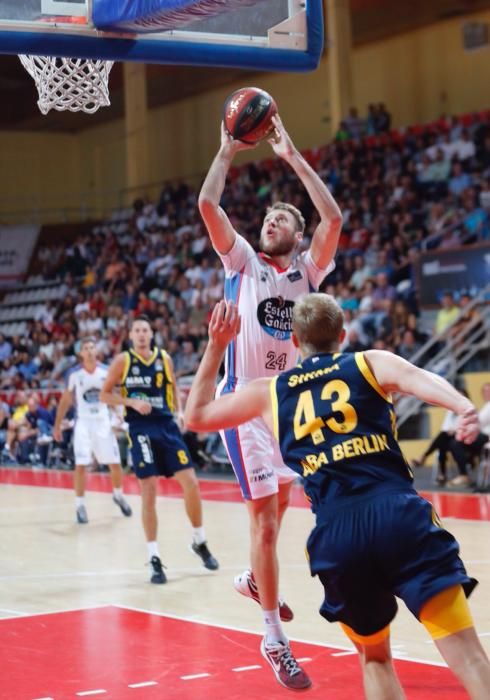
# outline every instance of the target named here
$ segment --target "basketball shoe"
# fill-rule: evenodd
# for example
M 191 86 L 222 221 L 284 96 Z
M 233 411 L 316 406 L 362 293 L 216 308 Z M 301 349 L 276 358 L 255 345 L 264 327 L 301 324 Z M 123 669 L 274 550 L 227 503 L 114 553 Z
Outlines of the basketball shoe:
M 239 593 L 256 601 L 260 606 L 260 599 L 258 590 L 252 571 L 248 569 L 234 578 L 234 587 Z M 289 622 L 294 618 L 294 614 L 291 608 L 287 604 L 282 597 L 279 597 L 278 604 L 281 622 Z
M 298 664 L 291 651 L 289 644 L 285 644 L 281 642 L 266 644 L 265 637 L 261 643 L 261 653 L 271 666 L 278 681 L 282 686 L 292 690 L 305 690 L 311 687 L 312 683 L 308 676 Z
M 150 565 L 152 569 L 151 583 L 158 584 L 166 584 L 167 580 L 163 567 L 162 563 L 159 557 L 154 555 L 152 556 L 150 561 Z
M 88 522 L 88 517 L 86 509 L 87 508 L 83 505 L 79 505 L 76 510 L 76 514 L 77 522 L 80 524 L 87 524 Z
M 213 556 L 210 552 L 207 546 L 207 542 L 204 542 L 200 544 L 192 543 L 190 546 L 191 551 L 198 556 L 201 560 L 205 568 L 212 570 L 217 570 L 219 567 L 218 561 Z
M 124 498 L 125 497 L 119 497 L 113 496 L 113 501 L 121 510 L 124 516 L 129 517 L 132 515 L 132 510 L 130 506 Z

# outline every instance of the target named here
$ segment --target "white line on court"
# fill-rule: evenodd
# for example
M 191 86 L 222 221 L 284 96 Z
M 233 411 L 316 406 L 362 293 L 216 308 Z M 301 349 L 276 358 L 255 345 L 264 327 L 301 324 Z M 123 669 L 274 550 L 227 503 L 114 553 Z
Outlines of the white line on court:
M 11 575 L 0 576 L 0 581 L 30 580 L 56 578 L 57 579 L 64 578 L 66 579 L 84 577 L 88 578 L 93 577 L 107 577 L 137 575 L 141 577 L 144 572 L 142 567 L 135 569 L 112 570 L 100 571 L 80 571 L 60 572 L 33 574 Z M 197 572 L 204 577 L 213 575 L 209 571 L 205 570 L 199 564 L 191 567 L 172 568 L 172 573 L 176 575 L 193 573 Z M 236 572 L 237 566 L 220 566 L 220 571 L 225 571 Z
M 181 676 L 181 680 L 193 680 L 208 677 L 212 674 L 206 673 L 202 673 L 200 674 L 195 674 L 191 675 Z
M 111 607 L 119 607 L 111 604 L 96 604 L 94 605 L 89 605 L 85 607 L 79 607 L 72 609 L 62 609 L 52 610 L 40 612 L 35 612 L 23 613 L 22 617 L 33 617 L 47 615 L 64 614 L 62 613 L 80 612 Z M 6 621 L 12 618 L 0 618 L 0 622 Z
M 148 682 L 143 682 L 131 684 L 128 685 L 129 688 L 133 688 L 133 689 L 158 685 L 159 684 L 155 681 L 146 681 Z
M 0 608 L 0 613 L 6 613 L 18 616 L 22 616 L 29 615 L 29 613 L 18 611 L 8 609 Z
M 232 668 L 231 670 L 234 672 L 240 672 L 254 670 L 258 670 L 262 668 L 262 666 L 258 665 L 253 665 L 249 666 Z
M 77 692 L 76 695 L 81 697 L 98 695 L 105 694 L 108 692 L 104 689 L 98 689 L 94 690 Z
M 202 620 L 191 617 L 180 616 L 146 609 L 119 604 L 115 604 L 115 607 L 132 611 L 139 612 L 181 621 L 206 625 L 212 627 L 251 634 L 262 638 L 262 634 L 251 630 L 229 625 L 220 624 L 210 621 Z M 328 649 L 337 649 L 343 651 L 347 651 L 351 654 L 357 654 L 357 650 L 352 650 L 352 647 L 343 646 L 336 643 L 320 643 L 316 641 L 298 638 L 291 638 L 291 642 L 297 642 Z M 447 663 L 436 661 L 432 661 L 411 657 L 404 657 L 404 660 L 425 665 L 447 668 Z

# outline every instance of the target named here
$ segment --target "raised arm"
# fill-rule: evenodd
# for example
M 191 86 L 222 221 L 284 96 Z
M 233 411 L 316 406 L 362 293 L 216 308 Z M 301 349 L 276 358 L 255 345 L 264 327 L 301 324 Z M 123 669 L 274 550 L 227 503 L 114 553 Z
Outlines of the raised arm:
M 131 407 L 142 415 L 146 415 L 150 413 L 152 408 L 150 403 L 141 399 L 131 398 L 123 396 L 119 388 L 123 377 L 126 359 L 125 353 L 119 353 L 109 367 L 108 373 L 100 394 L 100 401 L 110 406 L 118 406 Z M 118 389 L 115 393 L 114 389 Z
M 269 140 L 274 152 L 291 166 L 307 191 L 310 198 L 320 217 L 320 222 L 314 232 L 310 249 L 311 256 L 315 264 L 321 269 L 325 269 L 334 258 L 337 248 L 342 226 L 342 214 L 335 200 L 322 180 L 300 153 L 295 146 L 281 121 L 280 117 L 277 115 L 272 118 L 275 126 L 274 137 Z
M 57 408 L 54 426 L 53 429 L 53 436 L 56 442 L 60 442 L 62 438 L 61 424 L 66 414 L 73 402 L 73 392 L 68 388 L 64 390 Z
M 219 254 L 226 255 L 232 248 L 237 234 L 224 210 L 219 206 L 224 189 L 228 172 L 235 154 L 239 151 L 251 148 L 251 146 L 231 138 L 227 133 L 222 122 L 221 127 L 221 143 L 219 151 L 215 157 L 202 186 L 198 202 L 200 212 L 205 224 L 214 248 Z
M 369 350 L 363 354 L 380 386 L 388 393 L 394 391 L 415 396 L 425 402 L 431 404 L 441 406 L 459 415 L 459 422 L 456 434 L 457 439 L 469 443 L 473 442 L 479 432 L 479 423 L 478 414 L 474 405 L 443 378 L 429 371 L 419 368 L 402 358 L 389 352 L 377 350 Z
M 210 339 L 188 396 L 184 416 L 186 427 L 194 431 L 214 431 L 236 426 L 260 415 L 271 428 L 271 423 L 270 379 L 259 379 L 250 383 L 238 393 L 227 394 L 215 400 L 214 397 L 218 372 L 226 347 L 238 332 L 240 323 L 236 308 L 232 303 L 220 301 L 214 309 L 209 326 Z

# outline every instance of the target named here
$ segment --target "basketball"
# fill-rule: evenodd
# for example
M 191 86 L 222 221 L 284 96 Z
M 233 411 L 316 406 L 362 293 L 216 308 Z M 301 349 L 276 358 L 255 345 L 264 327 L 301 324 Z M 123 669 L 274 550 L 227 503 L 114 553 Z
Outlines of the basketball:
M 272 96 L 265 91 L 255 87 L 245 87 L 233 92 L 227 99 L 224 106 L 224 124 L 227 131 L 233 138 L 248 144 L 255 144 L 268 136 L 275 129 L 271 119 L 277 112 L 277 106 Z

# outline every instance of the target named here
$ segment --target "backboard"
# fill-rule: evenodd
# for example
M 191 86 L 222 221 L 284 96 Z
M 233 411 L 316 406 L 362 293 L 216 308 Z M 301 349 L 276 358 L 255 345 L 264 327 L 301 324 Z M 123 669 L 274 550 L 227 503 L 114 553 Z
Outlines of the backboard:
M 52 0 L 0 0 L 0 53 L 37 55 L 155 63 L 238 67 L 270 70 L 303 71 L 316 69 L 323 46 L 322 0 L 131 0 Z

